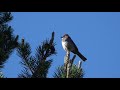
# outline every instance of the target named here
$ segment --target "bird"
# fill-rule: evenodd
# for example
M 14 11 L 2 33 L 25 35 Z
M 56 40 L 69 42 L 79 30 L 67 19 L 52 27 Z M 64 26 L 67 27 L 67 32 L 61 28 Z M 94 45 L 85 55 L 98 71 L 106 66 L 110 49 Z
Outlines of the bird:
M 79 51 L 77 47 L 71 38 L 68 34 L 64 34 L 61 38 L 62 38 L 62 45 L 63 49 L 67 52 L 71 52 L 78 55 L 83 61 L 86 61 L 88 59 L 82 55 Z

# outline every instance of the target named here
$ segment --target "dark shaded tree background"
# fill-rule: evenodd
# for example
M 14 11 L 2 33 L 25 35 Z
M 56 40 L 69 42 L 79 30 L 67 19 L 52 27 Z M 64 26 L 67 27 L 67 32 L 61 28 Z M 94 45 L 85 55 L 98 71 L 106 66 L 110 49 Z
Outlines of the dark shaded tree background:
M 48 59 L 50 56 L 51 58 L 51 56 L 56 54 L 54 39 L 54 32 L 52 32 L 52 35 L 50 40 L 46 39 L 48 40 L 43 41 L 41 45 L 39 45 L 36 49 L 35 56 L 32 56 L 31 53 L 31 49 L 30 44 L 23 39 L 22 38 L 21 44 L 20 42 L 17 50 L 18 54 L 18 56 L 22 59 L 21 64 L 23 65 L 24 69 L 21 74 L 20 73 L 18 77 L 21 78 L 47 78 L 48 71 L 51 65 L 53 60 L 52 59 Z
M 18 34 L 17 36 L 13 34 L 13 31 L 12 27 L 7 24 L 13 19 L 13 18 L 10 12 L 0 12 L 0 69 L 3 68 L 4 64 L 10 56 L 15 48 L 16 48 L 18 44 L 17 40 L 18 42 Z

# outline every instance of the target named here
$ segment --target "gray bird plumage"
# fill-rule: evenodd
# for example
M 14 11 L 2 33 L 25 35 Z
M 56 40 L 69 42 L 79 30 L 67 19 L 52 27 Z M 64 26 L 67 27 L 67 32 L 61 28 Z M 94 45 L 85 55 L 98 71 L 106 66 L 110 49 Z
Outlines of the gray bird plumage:
M 71 52 L 78 55 L 83 61 L 86 61 L 87 60 L 79 51 L 77 47 L 73 41 L 68 34 L 64 34 L 66 35 L 62 35 L 64 36 L 60 38 L 62 38 L 62 45 L 64 50 L 67 51 Z

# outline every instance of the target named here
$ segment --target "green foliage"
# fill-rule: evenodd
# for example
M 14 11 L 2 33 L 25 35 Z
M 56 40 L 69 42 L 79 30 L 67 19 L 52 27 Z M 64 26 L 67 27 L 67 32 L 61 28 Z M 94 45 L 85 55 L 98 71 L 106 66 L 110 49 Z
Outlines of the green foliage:
M 69 72 L 71 72 L 69 76 L 69 78 L 83 78 L 84 73 L 82 68 L 78 68 L 77 66 L 73 64 L 72 67 L 71 71 Z M 56 69 L 56 71 L 53 76 L 55 78 L 66 78 L 66 71 L 64 69 L 64 65 L 60 66 Z
M 83 78 L 84 73 L 82 68 L 79 68 L 75 65 L 73 65 L 72 68 L 71 72 L 73 73 L 70 73 L 70 78 Z
M 53 77 L 56 78 L 66 78 L 66 71 L 64 70 L 64 66 L 60 66 L 56 69 L 56 73 L 55 71 Z
M 13 19 L 13 17 L 12 17 L 10 12 L 0 12 L 0 25 L 6 24 L 7 23 Z
M 18 34 L 16 37 L 13 33 L 13 28 L 12 30 L 11 25 L 10 27 L 7 23 L 12 20 L 13 17 L 12 17 L 11 13 L 7 12 L 0 12 L 0 68 L 1 68 L 5 65 L 3 65 L 9 57 L 13 51 L 17 46 L 18 44 L 17 39 L 18 41 Z
M 0 70 L 0 78 L 4 78 L 4 76 L 2 72 Z
M 41 45 L 40 44 L 36 50 L 35 56 L 32 56 L 31 53 L 31 48 L 29 44 L 30 43 L 24 42 L 24 40 L 23 38 L 21 43 L 19 43 L 17 51 L 18 52 L 18 56 L 21 57 L 22 61 L 23 62 L 21 62 L 24 67 L 24 69 L 21 74 L 18 75 L 19 78 L 45 78 L 47 77 L 48 69 L 50 68 L 52 61 L 52 59 L 46 59 L 49 57 L 55 54 L 56 54 L 55 45 L 53 41 L 54 39 L 54 33 L 53 31 L 52 36 L 50 40 L 45 40 Z

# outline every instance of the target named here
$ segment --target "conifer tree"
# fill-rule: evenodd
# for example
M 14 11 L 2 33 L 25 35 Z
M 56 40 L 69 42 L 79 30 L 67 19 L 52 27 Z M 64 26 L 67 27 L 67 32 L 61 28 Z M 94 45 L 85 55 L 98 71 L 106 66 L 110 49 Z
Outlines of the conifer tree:
M 2 72 L 0 72 L 0 78 L 4 78 L 4 76 Z
M 47 78 L 48 71 L 51 65 L 52 65 L 52 61 L 51 56 L 56 54 L 56 52 L 54 40 L 54 34 L 56 33 L 52 32 L 52 34 L 51 39 L 47 39 L 40 44 L 36 49 L 35 55 L 31 55 L 31 47 L 29 43 L 23 39 L 19 43 L 18 40 L 19 36 L 13 34 L 13 30 L 11 26 L 8 24 L 13 18 L 10 12 L 0 12 L 0 78 L 4 78 L 4 76 L 2 72 L 1 73 L 1 68 L 5 67 L 4 66 L 4 64 L 8 59 L 16 47 L 17 53 L 17 54 L 21 59 L 21 64 L 22 64 L 24 68 L 20 74 L 17 76 L 20 78 Z M 81 67 L 81 63 L 78 64 L 78 66 L 74 64 L 73 63 L 75 58 L 75 54 L 74 57 L 72 59 L 68 59 L 71 57 L 68 55 L 66 55 L 64 59 L 64 65 L 58 67 L 56 71 L 53 76 L 55 78 L 83 78 L 84 74 L 83 69 Z
M 64 65 L 58 67 L 54 73 L 53 77 L 56 78 L 83 78 L 84 74 L 82 67 L 81 68 L 82 62 L 79 61 L 78 65 L 76 65 L 73 63 L 76 56 L 75 54 L 71 60 L 70 57 L 70 52 L 68 56 L 67 53 L 64 59 Z
M 50 57 L 55 54 L 56 54 L 54 39 L 54 33 L 53 31 L 51 39 L 49 41 L 48 39 L 42 42 L 42 44 L 37 47 L 36 50 L 35 54 L 33 57 L 31 54 L 31 49 L 30 44 L 23 39 L 22 40 L 19 44 L 18 46 L 17 53 L 18 51 L 18 56 L 22 59 L 21 63 L 24 67 L 24 70 L 22 70 L 22 73 L 17 76 L 20 78 L 47 78 L 48 71 L 52 63 L 52 59 L 49 59 L 49 57 Z
M 17 47 L 18 43 L 17 40 L 18 42 L 18 34 L 16 37 L 13 33 L 13 30 L 11 26 L 8 25 L 8 21 L 9 23 L 13 18 L 10 12 L 0 12 L 0 69 L 3 68 L 4 64 L 10 56 L 14 49 Z

